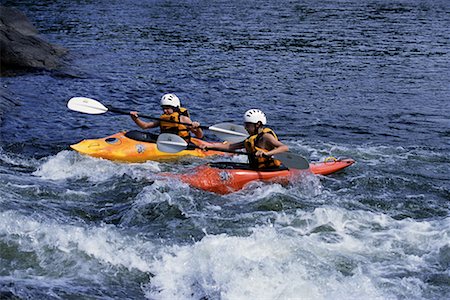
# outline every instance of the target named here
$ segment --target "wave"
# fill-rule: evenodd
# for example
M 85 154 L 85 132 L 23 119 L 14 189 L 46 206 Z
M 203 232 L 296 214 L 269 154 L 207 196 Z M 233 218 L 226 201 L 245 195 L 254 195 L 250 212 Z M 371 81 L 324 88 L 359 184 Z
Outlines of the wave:
M 33 174 L 45 180 L 57 180 L 80 179 L 85 179 L 92 182 L 102 182 L 115 177 L 119 177 L 126 174 L 134 178 L 147 178 L 149 174 L 161 171 L 157 162 L 150 162 L 143 164 L 121 164 L 106 160 L 93 158 L 82 156 L 72 151 L 65 150 L 58 153 L 57 155 L 49 157 L 41 164 Z
M 239 299 L 243 297 L 257 299 L 297 298 L 318 299 L 381 299 L 402 297 L 413 299 L 430 296 L 431 290 L 440 284 L 429 279 L 444 272 L 448 266 L 450 218 L 434 221 L 395 220 L 383 214 L 360 211 L 349 211 L 335 207 L 323 207 L 310 212 L 299 211 L 292 215 L 279 214 L 279 218 L 272 224 L 253 228 L 253 232 L 247 236 L 231 236 L 226 234 L 208 235 L 192 245 L 167 247 L 152 265 L 152 271 L 155 275 L 145 289 L 147 297 L 151 299 L 191 299 L 210 298 Z M 436 262 L 435 257 L 442 257 L 441 262 Z

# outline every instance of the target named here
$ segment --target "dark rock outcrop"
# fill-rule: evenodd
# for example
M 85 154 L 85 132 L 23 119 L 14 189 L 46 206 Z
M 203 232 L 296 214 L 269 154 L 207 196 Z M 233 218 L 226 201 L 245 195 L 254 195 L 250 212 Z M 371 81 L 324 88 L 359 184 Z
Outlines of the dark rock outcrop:
M 8 70 L 27 69 L 33 69 L 54 70 L 62 65 L 62 56 L 67 53 L 67 50 L 61 47 L 50 44 L 39 37 L 37 31 L 29 21 L 25 15 L 15 8 L 0 6 L 0 50 L 1 56 L 0 67 L 0 71 L 3 76 Z
M 62 58 L 68 51 L 61 47 L 53 45 L 45 41 L 38 36 L 38 32 L 30 22 L 26 16 L 17 9 L 0 5 L 0 76 L 13 76 L 24 72 L 38 70 L 44 70 L 53 71 L 64 65 Z M 6 87 L 0 85 L 0 126 L 6 112 L 20 105 L 18 97 L 9 92 Z

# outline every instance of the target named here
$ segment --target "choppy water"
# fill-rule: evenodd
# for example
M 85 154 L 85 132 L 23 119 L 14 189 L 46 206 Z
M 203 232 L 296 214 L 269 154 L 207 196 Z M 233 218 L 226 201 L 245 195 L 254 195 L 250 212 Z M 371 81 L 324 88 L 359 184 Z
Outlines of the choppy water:
M 1 84 L 22 97 L 22 106 L 10 112 L 0 130 L 0 295 L 15 295 L 24 299 L 336 299 L 442 299 L 450 297 L 450 83 L 450 2 L 446 1 L 208 1 L 126 1 L 60 1 L 36 3 L 32 1 L 2 1 L 24 11 L 48 40 L 71 49 L 70 63 L 64 71 L 1 78 Z M 331 155 L 354 158 L 358 163 L 341 173 L 326 177 L 311 177 L 287 187 L 257 183 L 240 192 L 223 197 L 192 189 L 182 183 L 162 181 L 157 175 L 161 171 L 181 172 L 203 161 L 194 159 L 178 164 L 152 162 L 128 165 L 84 157 L 67 150 L 67 146 L 84 138 L 102 137 L 124 129 L 136 129 L 129 118 L 111 114 L 91 116 L 68 111 L 66 101 L 73 96 L 93 97 L 107 104 L 158 115 L 158 98 L 165 92 L 177 92 L 195 119 L 207 125 L 230 119 L 240 123 L 243 111 L 257 106 L 267 112 L 270 125 L 294 151 L 316 161 Z

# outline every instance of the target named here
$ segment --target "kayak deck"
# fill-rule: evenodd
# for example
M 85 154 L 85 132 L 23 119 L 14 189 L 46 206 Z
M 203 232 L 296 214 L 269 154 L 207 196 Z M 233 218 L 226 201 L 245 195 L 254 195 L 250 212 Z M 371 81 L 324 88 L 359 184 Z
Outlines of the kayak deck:
M 119 162 L 138 163 L 144 162 L 149 160 L 158 161 L 175 160 L 187 156 L 204 157 L 216 155 L 228 155 L 224 153 L 216 151 L 204 151 L 195 148 L 181 151 L 177 153 L 169 153 L 159 151 L 156 144 L 157 135 L 152 134 L 139 131 L 131 131 L 127 132 L 123 131 L 107 137 L 96 139 L 87 139 L 75 144 L 69 146 L 79 153 L 93 157 L 106 159 Z M 211 143 L 195 138 L 190 138 L 193 144 L 198 146 L 203 144 L 210 145 Z

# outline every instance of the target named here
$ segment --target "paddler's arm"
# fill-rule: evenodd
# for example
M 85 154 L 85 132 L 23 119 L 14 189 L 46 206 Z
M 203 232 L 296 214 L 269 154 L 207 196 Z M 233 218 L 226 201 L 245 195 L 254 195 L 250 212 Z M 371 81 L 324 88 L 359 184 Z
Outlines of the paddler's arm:
M 159 126 L 159 121 L 149 122 L 142 121 L 139 117 L 138 112 L 134 111 L 131 111 L 130 114 L 131 118 L 140 128 L 145 129 L 153 128 Z
M 266 152 L 259 150 L 255 153 L 255 156 L 261 157 L 262 156 L 272 156 L 280 153 L 289 151 L 289 147 L 278 140 L 271 134 L 265 132 L 264 137 L 264 142 L 268 145 L 272 145 L 270 146 L 274 148 L 271 150 Z
M 203 132 L 201 128 L 199 128 L 200 124 L 199 122 L 192 121 L 189 117 L 185 116 L 181 116 L 180 119 L 181 122 L 191 124 L 191 125 L 189 128 L 192 133 L 194 133 L 197 138 L 202 138 L 203 136 Z
M 213 143 L 207 146 L 205 145 L 200 145 L 199 147 L 205 151 L 209 149 L 218 150 L 236 150 L 240 149 L 245 148 L 244 141 L 240 142 L 234 143 Z

